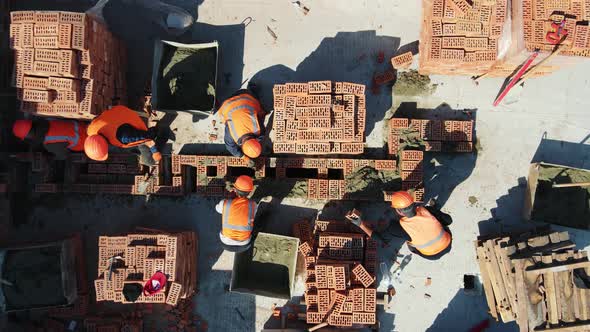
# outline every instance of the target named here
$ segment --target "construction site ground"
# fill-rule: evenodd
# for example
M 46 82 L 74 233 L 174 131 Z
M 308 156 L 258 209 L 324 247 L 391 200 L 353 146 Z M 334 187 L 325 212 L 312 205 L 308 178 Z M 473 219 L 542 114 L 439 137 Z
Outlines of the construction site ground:
M 464 274 L 479 275 L 473 242 L 479 234 L 527 227 L 521 216 L 529 165 L 533 159 L 560 164 L 575 162 L 583 167 L 589 167 L 590 157 L 586 143 L 590 128 L 590 97 L 590 61 L 585 60 L 546 77 L 529 80 L 523 88 L 518 88 L 497 108 L 490 106 L 502 83 L 503 79 L 483 79 L 477 87 L 468 77 L 432 76 L 431 83 L 437 86 L 432 93 L 408 96 L 394 95 L 391 87 L 382 87 L 375 95 L 367 88 L 367 144 L 378 155 L 386 139 L 383 128 L 386 121 L 396 110 L 411 115 L 414 108 L 440 114 L 469 109 L 476 117 L 477 152 L 457 154 L 425 153 L 425 177 L 426 199 L 434 197 L 454 219 L 452 251 L 437 261 L 428 261 L 415 255 L 395 273 L 393 285 L 398 292 L 388 309 L 378 314 L 382 331 L 465 331 L 489 316 L 483 294 L 468 294 L 462 289 Z M 399 47 L 417 41 L 421 20 L 421 1 L 385 0 L 340 1 L 320 0 L 301 1 L 309 10 L 307 16 L 289 1 L 253 0 L 196 1 L 176 0 L 169 3 L 182 6 L 197 18 L 197 23 L 178 40 L 185 42 L 220 41 L 217 97 L 221 101 L 251 80 L 260 89 L 264 106 L 268 109 L 272 104 L 272 85 L 277 83 L 318 80 L 348 81 L 370 85 L 373 74 L 389 68 L 388 60 Z M 96 274 L 97 236 L 130 232 L 137 226 L 174 230 L 191 229 L 199 233 L 199 289 L 194 310 L 207 322 L 210 331 L 256 331 L 279 324 L 272 317 L 271 305 L 283 306 L 287 301 L 228 292 L 234 255 L 222 250 L 218 236 L 222 221 L 214 208 L 217 201 L 194 195 L 178 198 L 130 196 L 42 194 L 26 204 L 16 217 L 21 225 L 8 235 L 13 240 L 50 239 L 77 231 L 82 232 L 89 276 Z M 138 100 L 150 75 L 152 49 L 154 38 L 167 38 L 166 33 L 148 21 L 133 5 L 121 2 L 105 7 L 105 16 L 113 32 L 128 44 L 128 63 L 129 101 Z M 211 127 L 213 117 L 201 118 L 184 113 L 165 117 L 172 130 L 172 150 L 177 153 L 223 152 L 223 128 L 217 119 L 217 132 Z M 275 197 L 267 231 L 289 235 L 291 224 L 304 218 L 313 218 L 324 208 L 323 217 L 342 218 L 349 205 L 332 202 L 325 210 L 323 202 Z M 356 205 L 371 220 L 386 220 L 393 215 L 385 203 L 364 203 Z M 394 257 L 394 252 L 400 249 L 399 255 L 410 255 L 401 242 L 379 249 L 379 260 L 391 267 L 395 258 L 401 263 L 405 256 Z M 24 9 L 71 9 L 73 1 L 23 1 L 18 4 Z M 579 249 L 590 248 L 590 232 L 568 229 Z M 516 324 L 494 323 L 490 331 L 517 331 Z M 303 294 L 303 278 L 298 276 L 295 294 Z M 385 53 L 385 63 L 377 63 L 379 51 Z M 218 139 L 211 144 L 208 135 L 218 132 Z M 433 279 L 431 286 L 425 286 L 426 277 Z M 387 283 L 380 283 L 380 292 L 387 288 Z M 575 144 L 559 144 L 560 139 Z

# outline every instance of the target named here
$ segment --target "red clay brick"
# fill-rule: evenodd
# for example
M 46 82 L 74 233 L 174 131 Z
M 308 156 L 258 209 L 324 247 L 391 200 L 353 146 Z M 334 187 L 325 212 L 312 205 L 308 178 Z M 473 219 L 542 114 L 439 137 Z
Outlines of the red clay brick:
M 365 292 L 364 305 L 365 312 L 375 313 L 376 311 L 376 289 L 374 288 L 368 288 L 363 291 Z
M 57 49 L 59 48 L 58 37 L 56 36 L 38 36 L 34 37 L 34 48 L 53 49 Z
M 24 89 L 43 90 L 47 89 L 49 80 L 45 77 L 24 76 L 22 85 Z
M 367 271 L 361 264 L 357 264 L 353 269 L 352 272 L 356 277 L 363 285 L 364 287 L 368 287 L 369 286 L 375 282 L 375 277 L 372 277 Z
M 23 92 L 22 101 L 34 102 L 41 103 L 48 103 L 52 101 L 50 92 L 48 91 L 36 90 L 24 89 Z
M 353 324 L 361 324 L 372 325 L 376 323 L 376 317 L 375 313 L 374 313 L 353 312 L 352 313 Z
M 423 158 L 423 152 L 418 150 L 403 150 L 402 153 L 401 159 L 405 161 L 410 161 L 412 160 L 417 161 L 421 161 Z
M 307 312 L 306 315 L 306 323 L 309 324 L 319 324 L 323 322 L 325 315 L 325 313 L 315 312 Z

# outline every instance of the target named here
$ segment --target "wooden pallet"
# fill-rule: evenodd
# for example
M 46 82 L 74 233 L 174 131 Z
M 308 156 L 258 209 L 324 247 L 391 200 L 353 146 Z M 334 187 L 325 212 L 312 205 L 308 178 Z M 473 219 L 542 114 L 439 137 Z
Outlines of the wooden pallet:
M 590 263 L 586 252 L 575 250 L 567 232 L 552 232 L 547 229 L 537 229 L 530 232 L 481 238 L 474 243 L 481 272 L 483 286 L 490 313 L 496 320 L 500 319 L 504 322 L 516 321 L 521 331 L 543 330 L 552 331 L 581 331 L 590 330 L 590 290 L 576 287 L 573 281 L 574 269 L 584 269 L 590 276 Z

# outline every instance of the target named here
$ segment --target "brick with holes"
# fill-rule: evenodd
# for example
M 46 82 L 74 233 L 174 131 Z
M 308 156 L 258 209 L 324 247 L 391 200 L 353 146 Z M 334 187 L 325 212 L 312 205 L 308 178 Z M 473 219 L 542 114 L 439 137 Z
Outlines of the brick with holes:
M 401 160 L 411 160 L 418 161 L 423 160 L 423 152 L 419 150 L 403 150 L 402 153 Z
M 317 293 L 318 295 L 318 311 L 322 313 L 325 313 L 329 311 L 330 307 L 330 290 L 326 289 L 318 289 Z
M 332 92 L 332 82 L 330 81 L 312 81 L 308 82 L 308 90 L 309 94 L 320 94 L 324 93 L 328 94 Z
M 352 272 L 358 280 L 362 283 L 364 287 L 368 287 L 375 282 L 375 277 L 371 276 L 367 270 L 361 264 L 357 264 L 353 269 Z

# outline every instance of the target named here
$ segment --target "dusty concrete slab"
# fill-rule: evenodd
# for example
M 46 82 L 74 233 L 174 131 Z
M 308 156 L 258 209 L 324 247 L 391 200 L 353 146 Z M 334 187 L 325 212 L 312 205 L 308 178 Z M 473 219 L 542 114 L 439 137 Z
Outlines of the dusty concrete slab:
M 367 141 L 371 147 L 381 147 L 383 140 L 383 118 L 395 111 L 401 102 L 415 101 L 420 108 L 437 110 L 444 102 L 453 109 L 476 109 L 476 133 L 481 147 L 476 154 L 449 155 L 427 154 L 427 197 L 438 197 L 445 210 L 453 215 L 453 251 L 438 261 L 430 262 L 415 256 L 392 281 L 398 292 L 390 309 L 379 315 L 383 331 L 464 331 L 487 317 L 485 299 L 466 295 L 462 290 L 463 274 L 479 274 L 472 242 L 479 233 L 524 226 L 520 216 L 528 167 L 543 137 L 584 144 L 590 127 L 589 108 L 590 60 L 581 64 L 558 72 L 551 76 L 527 81 L 518 101 L 492 109 L 491 103 L 502 83 L 501 79 L 485 79 L 477 87 L 466 77 L 431 77 L 437 88 L 431 96 L 393 96 L 383 88 L 378 95 L 367 95 Z M 265 106 L 270 105 L 272 84 L 293 80 L 304 81 L 319 79 L 346 80 L 368 84 L 374 72 L 384 70 L 387 66 L 376 62 L 377 53 L 382 50 L 388 58 L 398 46 L 417 40 L 420 31 L 421 1 L 383 0 L 341 1 L 317 0 L 302 1 L 311 11 L 305 16 L 288 1 L 253 0 L 249 1 L 220 1 L 204 1 L 198 8 L 198 24 L 181 41 L 218 39 L 221 45 L 220 84 L 217 91 L 221 100 L 251 79 L 260 86 Z M 217 239 L 221 220 L 213 208 L 215 202 L 197 197 L 179 199 L 153 198 L 148 202 L 135 198 L 69 196 L 50 198 L 34 203 L 31 220 L 18 231 L 30 237 L 54 236 L 77 230 L 83 231 L 89 258 L 88 271 L 94 271 L 96 264 L 95 246 L 98 234 L 114 234 L 128 231 L 137 225 L 168 228 L 186 228 L 198 230 L 200 238 L 199 270 L 200 289 L 195 310 L 207 320 L 211 331 L 259 331 L 271 317 L 271 304 L 283 305 L 285 301 L 224 292 L 229 282 L 233 255 L 222 251 Z M 154 38 L 165 35 L 151 29 L 142 21 L 118 21 L 112 28 L 129 43 L 131 64 L 129 71 L 130 90 L 138 97 L 148 75 L 143 69 L 151 67 L 150 48 Z M 212 118 L 199 119 L 180 113 L 171 124 L 175 134 L 173 149 L 194 153 L 224 149 L 221 145 L 207 146 Z M 273 225 L 279 233 L 288 231 L 289 223 L 316 215 L 323 203 L 286 199 L 276 208 L 277 220 Z M 590 248 L 590 233 L 570 229 L 573 239 L 579 248 Z M 399 243 L 379 250 L 379 258 L 390 266 Z M 494 324 L 491 331 L 516 331 L 515 325 Z M 196 3 L 185 1 L 181 4 L 197 16 Z M 560 152 L 561 146 L 555 144 L 543 152 L 547 155 Z M 432 277 L 432 286 L 424 286 L 425 277 Z M 267 32 L 267 27 L 276 32 L 276 40 Z M 399 261 L 408 254 L 402 246 Z M 302 280 L 298 279 L 299 294 L 303 292 Z M 220 131 L 217 143 L 222 143 L 222 126 Z

